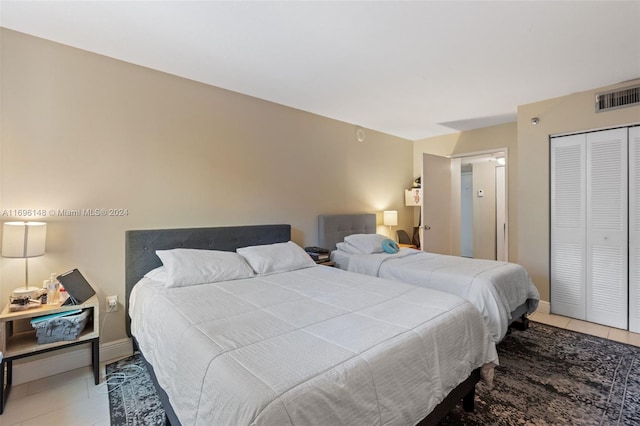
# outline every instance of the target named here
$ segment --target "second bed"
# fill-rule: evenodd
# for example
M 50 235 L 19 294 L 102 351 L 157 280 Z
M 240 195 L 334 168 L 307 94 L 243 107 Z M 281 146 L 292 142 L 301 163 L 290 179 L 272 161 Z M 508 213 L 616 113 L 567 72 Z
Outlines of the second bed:
M 375 243 L 376 221 L 376 214 L 319 215 L 319 245 L 332 250 L 332 259 L 339 268 L 349 271 L 391 279 L 455 294 L 472 302 L 481 313 L 495 341 L 500 342 L 508 332 L 510 324 L 519 319 L 521 326 L 526 328 L 528 322 L 527 315 L 535 311 L 539 301 L 539 293 L 525 269 L 519 264 L 489 260 L 473 259 L 429 253 L 411 249 L 404 249 L 395 255 L 368 249 Z M 335 250 L 337 245 L 345 248 L 340 244 L 350 237 L 359 239 L 362 244 L 362 250 Z

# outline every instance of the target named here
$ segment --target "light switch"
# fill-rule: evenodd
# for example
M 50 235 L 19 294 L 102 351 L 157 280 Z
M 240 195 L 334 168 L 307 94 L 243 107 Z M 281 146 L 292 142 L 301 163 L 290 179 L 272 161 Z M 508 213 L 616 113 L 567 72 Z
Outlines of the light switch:
M 484 194 L 483 190 L 478 190 L 477 193 L 477 197 L 483 197 L 484 195 Z

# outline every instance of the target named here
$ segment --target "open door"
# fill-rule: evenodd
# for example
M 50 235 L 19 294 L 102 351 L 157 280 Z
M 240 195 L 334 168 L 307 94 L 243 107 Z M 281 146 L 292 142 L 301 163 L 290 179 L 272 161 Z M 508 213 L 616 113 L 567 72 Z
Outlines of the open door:
M 495 167 L 496 197 L 496 260 L 501 261 L 508 261 L 508 241 L 507 226 L 506 203 L 506 170 L 505 166 Z
M 423 192 L 422 216 L 421 221 L 423 234 L 421 240 L 422 250 L 433 253 L 446 254 L 452 254 L 451 201 L 451 162 L 450 158 L 427 154 L 423 154 L 423 164 L 421 181 Z

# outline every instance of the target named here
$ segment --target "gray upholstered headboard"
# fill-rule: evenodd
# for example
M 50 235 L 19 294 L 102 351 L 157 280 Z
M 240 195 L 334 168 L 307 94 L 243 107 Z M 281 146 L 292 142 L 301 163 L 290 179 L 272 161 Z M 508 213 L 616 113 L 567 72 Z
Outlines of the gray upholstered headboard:
M 125 250 L 125 280 L 127 313 L 130 294 L 136 283 L 149 271 L 163 265 L 154 251 L 178 248 L 190 248 L 229 251 L 233 251 L 241 247 L 287 242 L 291 239 L 291 225 L 256 225 L 252 226 L 218 227 L 212 228 L 167 229 L 149 230 L 134 230 L 126 231 L 125 236 L 126 243 Z M 126 329 L 127 335 L 131 337 L 129 318 L 127 314 Z
M 375 214 L 368 213 L 364 214 L 346 214 L 320 215 L 318 218 L 318 236 L 319 246 L 331 250 L 336 249 L 336 243 L 343 241 L 346 236 L 353 234 L 371 234 L 376 233 L 377 227 Z

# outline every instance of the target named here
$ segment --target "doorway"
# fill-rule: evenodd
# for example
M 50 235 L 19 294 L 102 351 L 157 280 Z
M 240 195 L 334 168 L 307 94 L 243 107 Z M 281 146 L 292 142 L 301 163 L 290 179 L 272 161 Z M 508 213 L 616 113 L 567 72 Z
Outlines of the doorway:
M 508 257 L 507 188 L 506 166 L 507 162 L 507 150 L 500 150 L 457 155 L 450 158 L 438 157 L 448 166 L 445 170 L 439 165 L 438 178 L 433 177 L 434 155 L 423 154 L 423 169 L 422 180 L 424 205 L 422 211 L 422 239 L 424 251 L 429 251 L 429 239 L 442 240 L 436 235 L 448 234 L 450 243 L 447 252 L 440 250 L 436 252 L 474 258 L 507 261 Z M 430 199 L 436 199 L 442 195 L 432 198 L 428 194 L 448 192 L 450 202 L 442 201 L 436 203 L 437 214 L 432 211 Z M 446 180 L 451 185 L 443 185 Z M 443 216 L 448 220 L 442 221 Z M 444 177 L 448 173 L 449 179 Z

